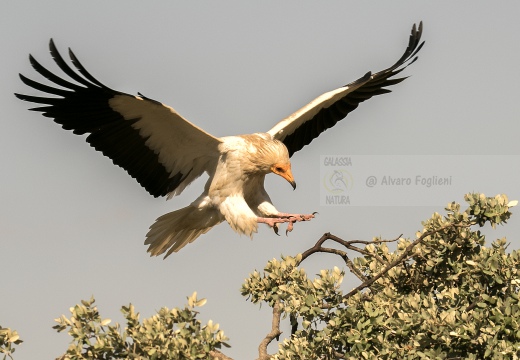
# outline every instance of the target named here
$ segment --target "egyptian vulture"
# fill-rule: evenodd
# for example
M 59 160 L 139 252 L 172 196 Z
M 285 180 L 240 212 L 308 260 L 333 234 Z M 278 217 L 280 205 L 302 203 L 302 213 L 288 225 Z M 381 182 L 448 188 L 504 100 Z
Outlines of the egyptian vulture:
M 295 222 L 311 220 L 315 215 L 281 213 L 273 205 L 264 187 L 264 177 L 272 172 L 285 179 L 295 188 L 296 184 L 291 171 L 290 157 L 351 112 L 362 102 L 374 96 L 390 92 L 386 87 L 397 84 L 406 78 L 393 78 L 417 59 L 416 54 L 425 42 L 421 43 L 422 23 L 413 26 L 407 47 L 401 58 L 391 67 L 376 73 L 369 72 L 354 82 L 323 94 L 278 123 L 267 132 L 217 138 L 186 120 L 172 108 L 142 95 L 135 96 L 114 90 L 104 85 L 89 73 L 69 48 L 69 56 L 77 72 L 66 63 L 51 38 L 49 51 L 57 65 L 69 79 L 57 76 L 38 63 L 33 56 L 28 56 L 32 67 L 55 86 L 39 83 L 20 74 L 22 82 L 35 89 L 55 96 L 49 97 L 15 94 L 19 99 L 43 105 L 31 109 L 51 118 L 65 129 L 79 135 L 88 134 L 85 141 L 125 170 L 154 197 L 165 196 L 170 198 L 181 193 L 188 185 L 205 172 L 210 176 L 201 195 L 187 207 L 166 214 L 158 218 L 147 233 L 145 242 L 152 257 L 164 253 L 169 256 L 225 220 L 238 233 L 250 236 L 257 231 L 258 223 L 264 223 L 278 231 L 278 224 L 287 223 L 289 232 Z

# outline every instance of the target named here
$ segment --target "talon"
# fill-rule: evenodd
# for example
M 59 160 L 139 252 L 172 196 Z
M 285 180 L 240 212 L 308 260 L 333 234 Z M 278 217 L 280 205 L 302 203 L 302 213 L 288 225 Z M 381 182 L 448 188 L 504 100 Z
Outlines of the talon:
M 288 233 L 292 231 L 293 229 L 293 224 L 294 224 L 293 222 L 289 222 L 289 223 L 286 230 L 286 236 L 288 236 Z
M 313 212 L 313 213 L 309 215 L 307 219 L 308 221 L 312 219 L 313 218 L 315 218 L 315 214 L 318 214 L 318 212 Z
M 276 235 L 280 236 L 278 232 L 278 227 L 277 223 L 274 223 L 273 225 L 273 229 Z

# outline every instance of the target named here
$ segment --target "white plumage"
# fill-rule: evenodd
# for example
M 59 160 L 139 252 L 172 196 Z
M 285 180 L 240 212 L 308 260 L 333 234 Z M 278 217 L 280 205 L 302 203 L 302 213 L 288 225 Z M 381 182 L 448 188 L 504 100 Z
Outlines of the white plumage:
M 145 242 L 151 255 L 170 255 L 223 221 L 227 221 L 236 232 L 250 236 L 257 231 L 258 223 L 264 223 L 277 230 L 278 224 L 287 222 L 289 232 L 295 222 L 311 220 L 315 215 L 290 214 L 278 212 L 264 188 L 264 179 L 267 174 L 274 173 L 286 179 L 295 188 L 295 184 L 291 169 L 290 157 L 357 107 L 359 103 L 379 94 L 390 92 L 386 87 L 401 82 L 405 78 L 391 79 L 417 59 L 416 55 L 424 43 L 420 43 L 422 23 L 417 27 L 413 26 L 407 49 L 401 58 L 391 67 L 375 74 L 369 73 L 354 82 L 322 95 L 277 124 L 269 132 L 218 138 L 213 136 L 186 120 L 172 108 L 142 95 L 134 96 L 110 89 L 91 76 L 69 49 L 69 54 L 77 72 L 64 61 L 51 39 L 50 52 L 59 67 L 74 83 L 57 76 L 43 67 L 30 55 L 30 61 L 35 70 L 59 87 L 42 84 L 19 75 L 24 83 L 40 91 L 58 96 L 49 97 L 15 94 L 19 99 L 44 105 L 30 110 L 36 110 L 77 134 L 89 134 L 87 140 L 93 147 L 112 159 L 115 164 L 122 167 L 152 195 L 172 197 L 179 194 L 194 180 L 205 172 L 210 176 L 201 195 L 187 207 L 161 216 L 150 228 Z

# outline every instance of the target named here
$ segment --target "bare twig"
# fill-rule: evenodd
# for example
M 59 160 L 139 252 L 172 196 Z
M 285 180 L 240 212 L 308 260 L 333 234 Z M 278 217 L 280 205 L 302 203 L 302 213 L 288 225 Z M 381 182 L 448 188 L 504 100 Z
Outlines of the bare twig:
M 372 241 L 364 240 L 349 240 L 348 243 L 353 244 L 358 244 L 356 243 L 368 245 L 370 244 L 389 243 L 396 242 L 401 238 L 403 234 L 400 234 L 399 236 L 394 239 L 388 240 L 381 239 L 379 240 L 370 240 Z
M 301 261 L 305 260 L 308 257 L 314 253 L 319 252 L 319 250 L 324 242 L 330 238 L 331 234 L 329 233 L 325 233 L 317 242 L 313 247 L 305 251 L 302 255 L 302 259 Z
M 354 273 L 362 282 L 367 280 L 361 272 L 359 271 L 348 257 L 347 253 L 341 250 L 321 247 L 326 240 L 337 238 L 329 233 L 325 233 L 318 241 L 313 247 L 305 251 L 302 255 L 302 259 L 300 263 L 311 255 L 318 252 L 328 253 L 332 253 L 337 255 L 341 257 L 352 273 Z
M 314 246 L 306 251 L 302 255 L 302 261 L 309 257 L 311 255 L 318 252 L 335 254 L 341 257 L 351 272 L 357 276 L 360 280 L 364 282 L 368 280 L 364 275 L 353 263 L 348 256 L 348 254 L 344 251 L 336 249 L 326 248 L 322 246 L 325 241 L 330 240 L 340 244 L 349 249 L 368 256 L 373 256 L 382 264 L 387 266 L 388 262 L 380 257 L 376 254 L 372 254 L 358 247 L 351 245 L 353 243 L 361 243 L 368 244 L 373 243 L 392 242 L 397 240 L 378 240 L 371 242 L 360 240 L 356 240 L 346 241 L 336 236 L 326 232 L 317 242 Z
M 321 246 L 326 240 L 331 240 L 345 247 L 350 250 L 357 252 L 364 255 L 374 257 L 378 261 L 383 264 L 387 265 L 388 261 L 385 260 L 378 255 L 369 252 L 363 249 L 353 245 L 354 244 L 362 244 L 367 245 L 372 244 L 389 243 L 398 241 L 401 238 L 402 234 L 397 237 L 397 238 L 389 240 L 374 240 L 370 241 L 360 240 L 351 240 L 347 241 L 329 233 L 325 233 L 312 248 L 309 249 L 302 254 L 302 261 L 314 253 L 319 252 L 333 252 L 325 249 L 328 249 Z
M 258 348 L 259 352 L 259 356 L 257 360 L 266 360 L 270 359 L 270 355 L 267 352 L 267 347 L 273 340 L 281 335 L 280 326 L 280 320 L 282 311 L 280 301 L 276 301 L 273 307 L 273 311 L 272 328 L 271 330 L 262 341 Z
M 209 355 L 213 358 L 211 359 L 224 360 L 233 360 L 233 359 L 225 355 L 219 351 L 217 350 L 213 350 L 209 352 Z
M 365 245 L 371 244 L 375 244 L 383 242 L 390 242 L 394 240 L 386 241 L 382 241 L 380 240 L 370 241 L 354 240 L 346 241 L 330 234 L 330 239 L 342 245 L 348 249 L 355 251 L 362 254 L 366 256 L 371 256 L 375 258 L 379 262 L 384 265 L 388 265 L 388 262 L 380 257 L 379 255 L 372 253 L 353 245 L 352 244 L 356 243 L 367 244 Z
M 290 315 L 291 331 L 291 335 L 294 335 L 298 329 L 298 323 L 296 315 L 293 314 L 295 313 L 291 313 Z
M 353 273 L 362 281 L 366 281 L 368 280 L 364 275 L 354 264 L 348 257 L 345 261 L 347 262 L 347 265 L 352 273 Z

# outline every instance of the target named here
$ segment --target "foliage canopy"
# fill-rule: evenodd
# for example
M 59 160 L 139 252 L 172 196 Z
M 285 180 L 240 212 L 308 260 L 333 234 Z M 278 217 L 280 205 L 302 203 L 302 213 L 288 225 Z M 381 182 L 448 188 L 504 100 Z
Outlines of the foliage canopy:
M 342 257 L 351 271 L 364 283 L 354 291 L 344 294 L 340 288 L 344 273 L 336 267 L 328 271 L 322 270 L 316 279 L 309 280 L 301 267 L 302 255 L 270 261 L 262 274 L 254 271 L 241 290 L 254 303 L 264 302 L 272 306 L 279 304 L 283 316 L 291 315 L 293 321 L 301 319 L 301 327 L 281 343 L 273 359 L 318 359 L 322 358 L 371 359 L 509 359 L 520 354 L 520 312 L 518 295 L 520 280 L 520 252 L 506 253 L 506 239 L 495 240 L 489 248 L 484 246 L 485 239 L 479 230 L 471 228 L 489 223 L 492 227 L 506 222 L 510 216 L 509 207 L 517 205 L 502 194 L 490 199 L 480 194 L 469 194 L 464 198 L 470 207 L 461 212 L 459 204 L 452 203 L 447 206 L 445 216 L 435 213 L 423 225 L 415 240 L 398 238 L 396 251 L 389 251 L 388 242 L 378 239 L 356 250 L 363 255 L 350 262 L 345 252 L 321 247 L 322 252 L 332 252 Z M 337 243 L 351 249 L 354 243 L 366 243 L 361 241 L 346 242 L 338 239 Z
M 423 227 L 413 240 L 399 237 L 390 241 L 376 238 L 371 241 L 355 240 L 346 241 L 327 233 L 311 248 L 301 254 L 270 260 L 262 272 L 253 271 L 242 286 L 241 293 L 254 303 L 263 303 L 273 308 L 273 326 L 259 346 L 259 359 L 295 360 L 300 359 L 512 359 L 520 357 L 520 255 L 518 251 L 506 252 L 507 242 L 505 238 L 496 240 L 487 247 L 479 226 L 505 224 L 511 215 L 509 208 L 516 205 L 516 201 L 509 201 L 505 195 L 486 197 L 482 194 L 469 194 L 465 196 L 468 207 L 464 210 L 455 202 L 448 205 L 444 216 L 437 213 L 422 223 Z M 72 338 L 71 345 L 61 359 L 191 359 L 204 358 L 231 359 L 217 349 L 227 345 L 227 339 L 212 321 L 203 326 L 197 318 L 195 307 L 204 305 L 205 299 L 198 300 L 195 292 L 183 309 L 162 309 L 154 316 L 141 322 L 132 305 L 122 308 L 127 324 L 123 332 L 118 324 L 110 326 L 110 320 L 101 318 L 92 299 L 70 309 L 71 317 L 60 316 L 55 327 L 58 332 L 67 331 Z M 308 257 L 318 253 L 334 254 L 362 283 L 345 294 L 341 285 L 345 272 L 331 262 L 331 269 L 322 271 L 311 279 L 302 265 Z M 21 343 L 17 333 L 0 327 L 0 351 L 11 357 L 13 344 Z M 292 333 L 281 340 L 276 354 L 267 354 L 267 345 L 280 337 L 280 321 L 288 318 L 292 326 Z M 334 247 L 324 247 L 325 242 L 334 243 Z M 351 259 L 352 251 L 361 255 Z M 393 252 L 388 246 L 395 243 Z

